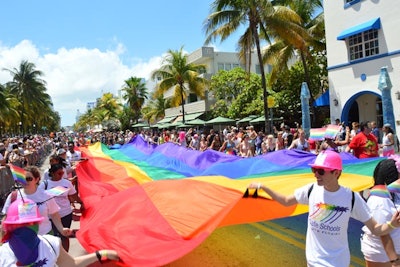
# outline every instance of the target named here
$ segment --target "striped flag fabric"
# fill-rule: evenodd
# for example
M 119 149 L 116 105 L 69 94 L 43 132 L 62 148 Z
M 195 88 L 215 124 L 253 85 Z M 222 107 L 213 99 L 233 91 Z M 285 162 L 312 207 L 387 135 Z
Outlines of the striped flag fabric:
M 11 164 L 9 164 L 14 181 L 23 185 L 26 185 L 27 183 L 25 176 L 26 173 L 24 169 L 15 165 Z

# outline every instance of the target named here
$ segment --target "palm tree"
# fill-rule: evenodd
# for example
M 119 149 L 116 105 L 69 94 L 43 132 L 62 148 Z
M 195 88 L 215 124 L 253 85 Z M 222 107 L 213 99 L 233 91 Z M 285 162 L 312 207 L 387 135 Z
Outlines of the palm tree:
M 219 37 L 223 41 L 244 25 L 245 31 L 238 41 L 239 53 L 240 57 L 244 62 L 247 70 L 249 70 L 251 54 L 255 46 L 260 67 L 264 103 L 265 125 L 266 131 L 270 132 L 268 121 L 268 105 L 266 100 L 268 96 L 266 80 L 261 48 L 260 35 L 264 37 L 266 41 L 271 42 L 269 33 L 273 32 L 275 34 L 283 37 L 288 40 L 294 41 L 300 39 L 299 33 L 301 30 L 298 26 L 300 19 L 296 13 L 288 8 L 281 6 L 274 6 L 270 0 L 215 0 L 212 5 L 212 12 L 208 17 L 204 24 L 207 37 L 204 43 L 208 44 Z
M 171 103 L 170 99 L 165 99 L 162 94 L 158 94 L 154 93 L 152 98 L 143 110 L 142 112 L 144 117 L 150 122 L 156 120 L 165 116 L 165 109 L 169 108 L 171 107 Z
M 40 78 L 44 73 L 35 69 L 36 65 L 27 61 L 22 61 L 20 64 L 19 69 L 14 68 L 13 70 L 7 69 L 3 69 L 10 73 L 13 79 L 5 85 L 9 88 L 11 94 L 15 96 L 19 100 L 20 104 L 20 108 L 19 115 L 22 129 L 22 133 L 24 133 L 26 118 L 27 120 L 29 116 L 25 113 L 33 114 L 37 112 L 42 112 L 42 107 L 47 107 L 51 104 L 51 100 L 50 96 L 46 92 L 46 82 Z
M 168 50 L 167 55 L 164 57 L 161 68 L 152 73 L 152 79 L 154 80 L 160 76 L 162 80 L 157 84 L 157 93 L 162 94 L 173 87 L 175 91 L 172 100 L 172 105 L 177 107 L 180 103 L 182 107 L 182 122 L 185 123 L 185 113 L 184 106 L 188 93 L 193 93 L 202 98 L 204 98 L 204 92 L 208 82 L 205 78 L 199 77 L 199 74 L 205 70 L 205 66 L 200 64 L 187 63 L 187 55 L 183 53 L 183 47 L 178 51 Z
M 107 120 L 114 119 L 118 117 L 118 114 L 121 110 L 121 105 L 117 103 L 116 99 L 112 93 L 104 93 L 95 109 L 100 112 L 101 120 Z
M 123 96 L 124 100 L 127 100 L 129 106 L 134 114 L 134 119 L 137 124 L 140 115 L 140 111 L 144 103 L 147 98 L 148 93 L 147 90 L 145 83 L 143 83 L 141 78 L 131 77 L 129 79 L 124 81 L 125 83 L 123 88 L 122 89 L 126 94 Z
M 315 51 L 322 52 L 326 49 L 325 44 L 324 18 L 322 12 L 316 16 L 313 14 L 318 10 L 322 10 L 322 4 L 321 0 L 312 0 L 308 1 L 300 0 L 277 0 L 273 3 L 277 4 L 286 5 L 298 14 L 302 21 L 300 26 L 309 34 L 303 35 L 304 39 L 296 43 L 288 41 L 277 36 L 274 38 L 275 42 L 264 50 L 263 58 L 265 63 L 269 63 L 273 66 L 271 75 L 270 84 L 274 83 L 276 80 L 277 74 L 287 70 L 288 62 L 297 55 L 299 55 L 304 71 L 304 82 L 305 80 L 310 88 L 312 85 L 310 78 L 307 62 L 313 60 L 310 52 L 311 48 Z M 314 100 L 312 93 L 314 90 L 310 90 L 311 94 L 310 102 Z

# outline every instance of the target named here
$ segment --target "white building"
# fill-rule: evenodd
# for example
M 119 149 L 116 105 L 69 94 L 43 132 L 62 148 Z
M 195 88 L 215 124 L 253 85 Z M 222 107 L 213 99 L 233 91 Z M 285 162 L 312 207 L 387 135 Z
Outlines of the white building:
M 355 121 L 376 121 L 381 128 L 383 123 L 387 123 L 387 115 L 388 105 L 382 106 L 382 92 L 378 87 L 381 69 L 387 66 L 387 71 L 393 86 L 390 92 L 393 107 L 392 126 L 398 132 L 400 125 L 400 42 L 398 27 L 400 6 L 398 0 L 324 0 L 324 9 L 326 34 L 330 104 L 331 122 L 338 118 L 348 123 Z
M 230 70 L 237 67 L 243 67 L 239 60 L 238 53 L 232 52 L 216 52 L 213 47 L 202 47 L 188 55 L 188 63 L 203 64 L 206 66 L 206 73 L 200 74 L 204 78 L 209 79 L 220 70 Z M 190 95 L 186 100 L 184 108 L 185 110 L 185 121 L 189 121 L 200 117 L 204 112 L 209 111 L 211 107 L 215 102 L 212 96 L 206 92 L 204 100 L 200 100 L 194 95 Z M 182 120 L 182 115 L 181 106 L 170 108 L 165 110 L 165 118 L 157 123 L 176 122 Z M 250 72 L 261 74 L 256 53 L 252 53 Z M 164 94 L 164 98 L 172 97 L 173 89 L 171 89 Z M 266 73 L 270 72 L 270 67 L 265 65 L 265 71 Z

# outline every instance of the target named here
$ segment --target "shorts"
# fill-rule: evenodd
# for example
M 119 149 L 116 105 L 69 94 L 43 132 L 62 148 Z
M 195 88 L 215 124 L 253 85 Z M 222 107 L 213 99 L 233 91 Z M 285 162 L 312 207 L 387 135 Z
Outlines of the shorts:
M 382 263 L 387 262 L 390 260 L 387 255 L 385 251 L 381 242 L 376 242 L 376 240 L 372 239 L 370 235 L 364 234 L 363 234 L 360 241 L 361 241 L 361 250 L 364 256 L 365 260 L 372 262 L 380 262 Z M 398 251 L 397 254 L 399 253 Z

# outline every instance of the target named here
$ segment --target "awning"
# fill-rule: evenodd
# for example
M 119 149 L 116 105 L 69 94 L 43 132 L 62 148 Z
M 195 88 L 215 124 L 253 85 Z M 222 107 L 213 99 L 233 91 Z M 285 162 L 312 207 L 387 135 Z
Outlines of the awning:
M 313 102 L 313 106 L 328 106 L 330 105 L 329 90 L 328 90 L 325 92 Z
M 196 119 L 205 113 L 203 112 L 201 112 L 199 113 L 185 114 L 185 122 Z M 173 121 L 174 124 L 180 122 L 184 121 L 183 120 L 183 116 L 181 115 L 180 115 Z
M 373 29 L 380 29 L 381 26 L 380 19 L 379 17 L 374 19 L 358 25 L 354 26 L 343 31 L 337 36 L 337 40 L 345 40 L 346 38 L 357 34 L 363 32 Z
M 168 123 L 169 123 L 177 117 L 175 116 L 171 116 L 173 117 L 166 117 L 161 120 L 157 122 L 157 124 Z
M 205 113 L 203 112 L 197 112 L 199 113 L 186 114 L 185 117 L 185 121 L 188 121 L 196 119 Z

